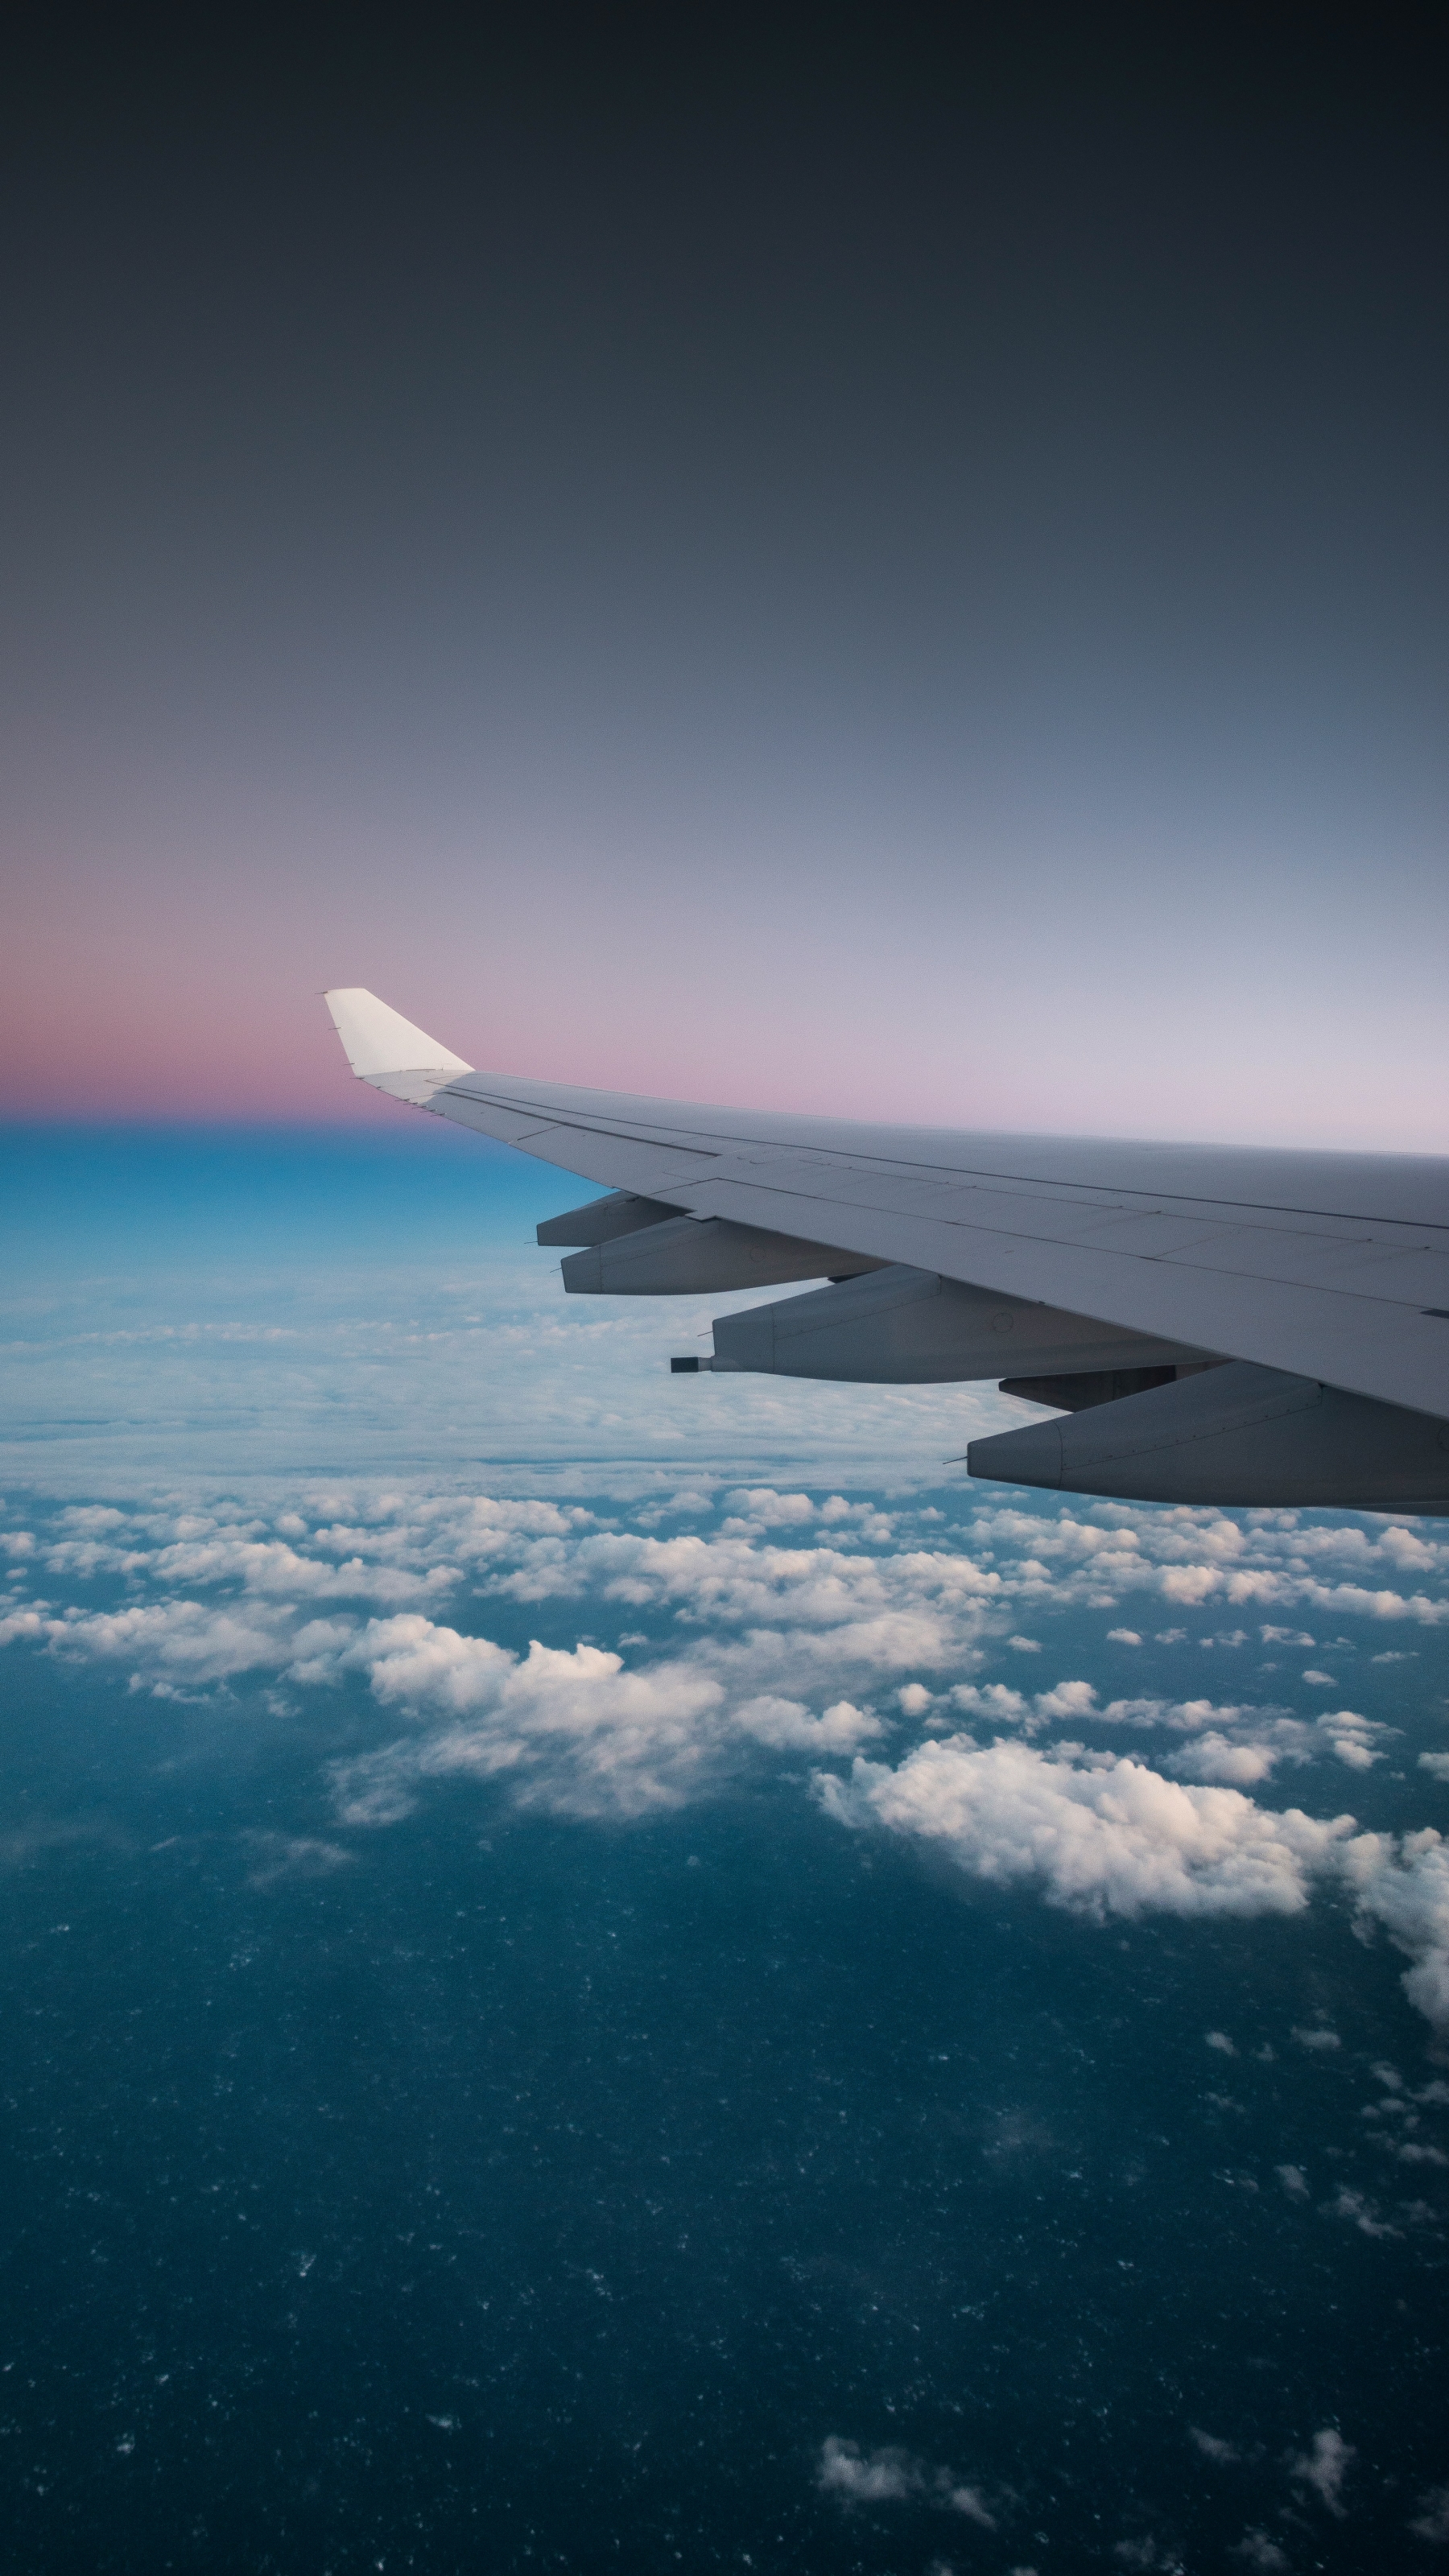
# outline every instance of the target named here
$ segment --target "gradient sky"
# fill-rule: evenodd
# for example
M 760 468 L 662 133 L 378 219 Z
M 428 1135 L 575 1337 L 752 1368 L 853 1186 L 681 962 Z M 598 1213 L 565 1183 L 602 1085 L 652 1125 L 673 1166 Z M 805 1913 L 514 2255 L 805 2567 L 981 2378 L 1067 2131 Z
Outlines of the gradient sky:
M 7 116 L 3 593 L 0 598 L 5 940 L 0 1106 L 11 1115 L 397 1119 L 347 1078 L 317 992 L 362 982 L 481 1065 L 693 1097 L 956 1122 L 1445 1149 L 1444 163 L 1432 81 L 1410 40 L 1246 13 L 1197 22 L 1013 13 L 1010 35 L 896 11 L 766 23 L 538 19 L 510 53 L 305 51 L 185 57 L 133 24 L 79 68 L 42 53 L 20 66 Z

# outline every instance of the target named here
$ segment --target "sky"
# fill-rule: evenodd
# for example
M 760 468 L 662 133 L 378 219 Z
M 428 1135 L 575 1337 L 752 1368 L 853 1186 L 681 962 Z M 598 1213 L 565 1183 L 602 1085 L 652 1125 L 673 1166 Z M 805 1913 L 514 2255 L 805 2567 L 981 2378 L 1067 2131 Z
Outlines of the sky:
M 318 992 L 361 982 L 479 1065 L 677 1096 L 955 1124 L 1443 1148 L 1444 348 L 1442 155 L 1413 30 L 1242 17 L 969 20 L 911 11 L 730 22 L 551 19 L 509 38 L 289 43 L 111 30 L 83 54 L 22 44 L 6 113 L 3 702 L 5 946 L 0 1103 L 11 1116 L 316 1121 L 396 1120 L 345 1078 Z

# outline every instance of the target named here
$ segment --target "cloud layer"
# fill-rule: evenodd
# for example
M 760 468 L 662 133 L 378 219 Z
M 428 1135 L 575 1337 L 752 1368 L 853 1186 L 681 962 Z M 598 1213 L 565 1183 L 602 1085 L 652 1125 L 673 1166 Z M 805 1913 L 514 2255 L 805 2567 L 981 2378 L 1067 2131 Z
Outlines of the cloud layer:
M 393 1734 L 331 1772 L 334 1815 L 344 1830 L 394 1823 L 446 1776 L 488 1782 L 515 1804 L 581 1817 L 636 1817 L 716 1794 L 761 1764 L 797 1773 L 840 1824 L 936 1849 L 977 1883 L 1036 1888 L 1045 1901 L 1091 1918 L 1284 1916 L 1335 1890 L 1409 1958 L 1405 1991 L 1436 2029 L 1449 2031 L 1449 1850 L 1431 1824 L 1401 1836 L 1360 1831 L 1352 1813 L 1262 1802 L 1276 1774 L 1333 1765 L 1348 1786 L 1391 1758 L 1400 1730 L 1349 1706 L 1314 1707 L 1363 1661 L 1356 1638 L 1437 1626 L 1449 1607 L 1449 1550 L 1433 1534 L 1373 1523 L 1302 1525 L 1294 1515 L 986 1510 L 949 1524 L 938 1505 L 749 1488 L 688 1488 L 623 1509 L 531 1497 L 299 1489 L 256 1509 L 71 1507 L 2 1533 L 12 1572 L 0 1641 L 116 1671 L 132 1689 L 182 1699 L 261 1684 L 283 1694 L 361 1685 Z M 1268 1694 L 1108 1696 L 1081 1674 L 1041 1672 L 1047 1643 L 1029 1630 L 1065 1612 L 1103 1615 L 1103 1646 L 1119 1666 L 1141 1652 L 1155 1602 L 1168 1619 L 1192 1617 L 1211 1675 L 1250 1674 Z M 257 1868 L 334 1867 L 321 1842 Z M 1041 1688 L 990 1675 L 1028 1657 Z M 1128 1595 L 1143 1625 L 1104 1629 Z M 544 1631 L 522 1646 L 499 1638 L 522 1619 Z M 1154 1643 L 1174 1653 L 1186 1632 L 1169 1624 Z M 1430 1752 L 1422 1776 L 1431 1795 L 1444 1761 Z M 1219 1605 L 1253 1623 L 1211 1627 Z M 609 1645 L 578 1624 L 614 1626 Z

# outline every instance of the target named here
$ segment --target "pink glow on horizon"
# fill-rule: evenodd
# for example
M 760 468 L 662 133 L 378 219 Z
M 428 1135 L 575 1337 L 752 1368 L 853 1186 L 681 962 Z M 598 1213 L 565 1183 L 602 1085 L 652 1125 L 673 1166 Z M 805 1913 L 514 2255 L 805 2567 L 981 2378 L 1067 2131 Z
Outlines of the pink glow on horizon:
M 737 1009 L 729 981 L 744 961 L 717 958 L 719 980 L 680 1005 L 681 973 L 638 973 L 623 1010 L 594 992 L 580 958 L 501 973 L 497 953 L 475 982 L 454 941 L 440 937 L 434 958 L 417 952 L 389 970 L 386 941 L 342 940 L 340 960 L 315 938 L 295 970 L 233 953 L 225 975 L 153 947 L 143 973 L 118 983 L 101 954 L 70 962 L 59 992 L 33 980 L 7 1010 L 0 1045 L 0 1113 L 10 1118 L 262 1122 L 393 1126 L 410 1115 L 351 1076 L 321 999 L 322 981 L 362 981 L 481 1068 L 678 1099 L 887 1121 L 1053 1132 L 1111 1133 L 1441 1151 L 1449 1134 L 1440 1086 L 1427 1090 L 1405 1044 L 1401 1091 L 1380 1047 L 1371 1088 L 1345 1062 L 1326 1067 L 1293 1027 L 1254 1051 L 1243 1024 L 1213 1047 L 1185 1033 L 1175 1046 L 1145 1012 L 1110 1057 L 1056 999 L 1057 1042 L 1040 1030 L 1040 995 L 1017 989 L 1032 1030 L 1012 1029 L 1010 1010 L 968 1012 L 959 1044 L 929 1015 L 914 1021 L 889 988 L 871 1012 L 869 961 L 861 960 L 857 991 L 835 1008 L 825 993 L 800 1006 L 776 989 Z
M 1248 861 L 1205 907 L 1193 866 L 1164 886 L 1150 849 L 1087 865 L 1063 826 L 1045 855 L 999 828 L 963 821 L 952 874 L 937 851 L 878 865 L 869 817 L 850 841 L 776 815 L 754 840 L 713 822 L 683 865 L 657 815 L 651 840 L 614 822 L 611 842 L 536 829 L 479 857 L 476 834 L 368 820 L 316 833 L 305 817 L 278 812 L 244 830 L 208 817 L 187 842 L 157 843 L 141 814 L 103 837 L 88 817 L 62 849 L 12 862 L 6 997 L 0 1019 L 0 1116 L 393 1125 L 403 1113 L 351 1077 L 320 995 L 329 984 L 362 983 L 482 1069 L 678 1099 L 906 1123 L 1439 1152 L 1449 1148 L 1437 951 L 1362 886 L 1332 900 L 1290 868 L 1247 895 Z

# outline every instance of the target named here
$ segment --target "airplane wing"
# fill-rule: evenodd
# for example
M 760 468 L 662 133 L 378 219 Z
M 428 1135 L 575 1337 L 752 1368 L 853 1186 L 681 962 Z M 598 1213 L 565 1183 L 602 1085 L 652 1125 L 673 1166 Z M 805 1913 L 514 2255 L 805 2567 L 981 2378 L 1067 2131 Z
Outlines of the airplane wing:
M 971 1472 L 1091 1492 L 1236 1503 L 1336 1502 L 1377 1509 L 1449 1510 L 1449 1158 L 1266 1151 L 875 1126 L 690 1105 L 477 1072 L 363 990 L 326 996 L 354 1072 L 384 1090 L 601 1185 L 611 1196 L 539 1229 L 542 1241 L 580 1246 L 563 1275 L 574 1292 L 663 1294 L 822 1279 L 830 1285 L 719 1322 L 710 1367 L 898 1383 L 987 1377 L 1059 1414 L 971 1445 Z

